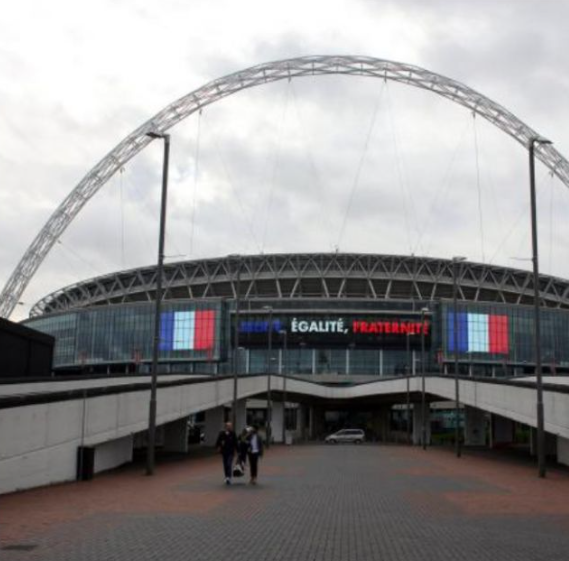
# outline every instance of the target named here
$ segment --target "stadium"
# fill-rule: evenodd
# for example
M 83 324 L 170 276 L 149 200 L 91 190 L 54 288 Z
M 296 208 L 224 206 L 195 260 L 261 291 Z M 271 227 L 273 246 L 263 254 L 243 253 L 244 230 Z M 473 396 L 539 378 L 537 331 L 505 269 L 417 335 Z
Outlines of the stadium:
M 167 373 L 229 374 L 235 370 L 242 375 L 268 372 L 307 376 L 337 382 L 418 372 L 423 358 L 427 372 L 454 372 L 455 357 L 462 375 L 501 377 L 533 373 L 533 285 L 531 272 L 492 265 L 413 256 L 324 253 L 235 256 L 179 262 L 165 266 L 160 331 L 160 372 Z M 46 296 L 34 306 L 25 325 L 56 337 L 54 365 L 57 372 L 116 373 L 150 372 L 156 287 L 156 266 L 113 273 L 69 286 Z M 542 275 L 540 290 L 542 313 L 542 353 L 545 373 L 569 373 L 569 281 Z M 455 285 L 457 300 L 457 340 L 455 346 L 453 318 Z

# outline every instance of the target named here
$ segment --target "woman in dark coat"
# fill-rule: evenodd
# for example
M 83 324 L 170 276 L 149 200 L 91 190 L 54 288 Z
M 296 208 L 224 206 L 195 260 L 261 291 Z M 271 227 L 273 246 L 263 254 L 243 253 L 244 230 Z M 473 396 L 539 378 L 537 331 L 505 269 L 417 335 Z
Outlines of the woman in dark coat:
M 248 448 L 248 454 L 250 470 L 250 482 L 253 486 L 256 484 L 258 473 L 258 463 L 259 459 L 263 454 L 263 441 L 257 431 L 257 427 L 254 426 L 249 429 L 247 438 Z

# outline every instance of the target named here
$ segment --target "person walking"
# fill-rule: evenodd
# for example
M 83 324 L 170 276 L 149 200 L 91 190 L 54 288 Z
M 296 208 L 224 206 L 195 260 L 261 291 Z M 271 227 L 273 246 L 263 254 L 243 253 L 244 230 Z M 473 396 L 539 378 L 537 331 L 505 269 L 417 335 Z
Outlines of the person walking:
M 257 481 L 258 471 L 258 463 L 259 459 L 263 454 L 263 441 L 258 433 L 256 425 L 248 429 L 249 434 L 247 438 L 248 444 L 248 453 L 250 472 L 250 484 L 255 485 Z
M 225 480 L 226 485 L 230 485 L 232 480 L 233 462 L 234 456 L 238 449 L 238 444 L 236 435 L 231 422 L 226 422 L 224 430 L 220 431 L 216 442 L 216 446 L 222 457 Z
M 244 471 L 247 463 L 248 448 L 249 446 L 248 439 L 249 431 L 245 427 L 239 436 L 238 440 L 238 444 L 237 461 L 242 470 Z

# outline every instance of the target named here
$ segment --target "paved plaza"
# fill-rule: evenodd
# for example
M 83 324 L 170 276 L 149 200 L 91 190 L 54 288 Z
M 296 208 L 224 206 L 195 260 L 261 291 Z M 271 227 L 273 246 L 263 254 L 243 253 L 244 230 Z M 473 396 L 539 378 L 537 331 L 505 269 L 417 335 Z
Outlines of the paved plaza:
M 495 561 L 566 560 L 569 549 L 569 471 L 550 470 L 547 480 L 538 480 L 533 463 L 487 452 L 468 452 L 461 460 L 455 458 L 450 450 L 371 445 L 353 446 L 309 445 L 271 449 L 263 460 L 259 485 L 255 487 L 239 482 L 230 487 L 223 486 L 220 459 L 212 456 L 173 459 L 159 464 L 156 477 L 145 477 L 139 465 L 99 476 L 91 482 L 67 484 L 0 497 L 0 560 L 24 560 L 61 561 L 118 560 L 233 560 L 324 560 L 328 561 L 371 560 L 490 560 Z

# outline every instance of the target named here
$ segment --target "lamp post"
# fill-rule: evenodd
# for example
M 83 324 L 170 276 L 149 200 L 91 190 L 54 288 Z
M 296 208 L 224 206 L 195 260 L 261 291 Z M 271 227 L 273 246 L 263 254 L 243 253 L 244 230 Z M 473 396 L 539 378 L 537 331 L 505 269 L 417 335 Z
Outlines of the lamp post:
M 158 256 L 155 305 L 154 330 L 151 381 L 151 391 L 149 407 L 149 418 L 146 475 L 153 475 L 155 467 L 156 412 L 157 408 L 157 375 L 160 334 L 160 329 L 162 290 L 162 284 L 164 256 L 167 198 L 170 142 L 170 134 L 148 132 L 147 136 L 153 139 L 163 139 L 164 145 L 161 202 L 159 233 Z
M 233 354 L 232 352 L 233 365 L 233 389 L 232 412 L 232 421 L 234 430 L 237 431 L 237 405 L 238 383 L 238 379 L 240 332 L 240 298 L 241 262 L 242 260 L 241 255 L 234 254 L 228 256 L 230 263 L 236 263 L 235 278 L 236 282 L 235 291 L 234 329 Z M 231 264 L 229 268 L 231 274 L 233 271 Z
M 529 141 L 530 196 L 531 200 L 532 257 L 533 267 L 534 302 L 534 350 L 536 366 L 537 408 L 537 441 L 538 473 L 540 478 L 544 478 L 546 474 L 545 455 L 544 412 L 543 400 L 542 369 L 540 327 L 539 279 L 538 244 L 537 219 L 537 209 L 535 179 L 535 144 L 551 144 L 551 141 L 538 137 L 532 137 Z
M 426 450 L 427 442 L 427 431 L 426 426 L 427 422 L 426 405 L 425 378 L 425 371 L 426 367 L 425 362 L 425 330 L 426 326 L 425 321 L 425 314 L 429 312 L 428 308 L 425 307 L 421 309 L 421 366 L 422 388 L 421 398 L 422 410 L 422 430 L 421 437 L 423 450 Z
M 457 301 L 458 291 L 458 264 L 465 261 L 465 257 L 454 256 L 452 260 L 453 294 L 453 324 L 454 346 L 454 364 L 455 386 L 455 450 L 457 458 L 461 457 L 460 429 L 459 424 L 460 406 L 459 383 L 458 344 L 458 305 Z
M 280 330 L 279 333 L 283 338 L 283 360 L 282 364 L 283 386 L 283 412 L 282 435 L 282 440 L 283 444 L 286 444 L 286 422 L 287 418 L 286 413 L 287 383 L 287 368 L 286 370 L 287 362 L 287 330 Z
M 273 309 L 272 306 L 263 306 L 263 310 L 267 311 L 269 315 L 268 328 L 267 362 L 267 432 L 266 436 L 267 440 L 266 445 L 268 449 L 270 447 L 272 431 L 272 411 L 271 388 L 271 374 L 272 370 L 271 366 L 272 350 L 273 313 Z
M 410 337 L 411 335 L 408 331 L 406 334 L 406 343 L 407 365 L 406 388 L 406 436 L 407 444 L 411 444 L 411 436 L 410 411 L 410 378 L 412 371 L 411 357 L 410 346 Z

